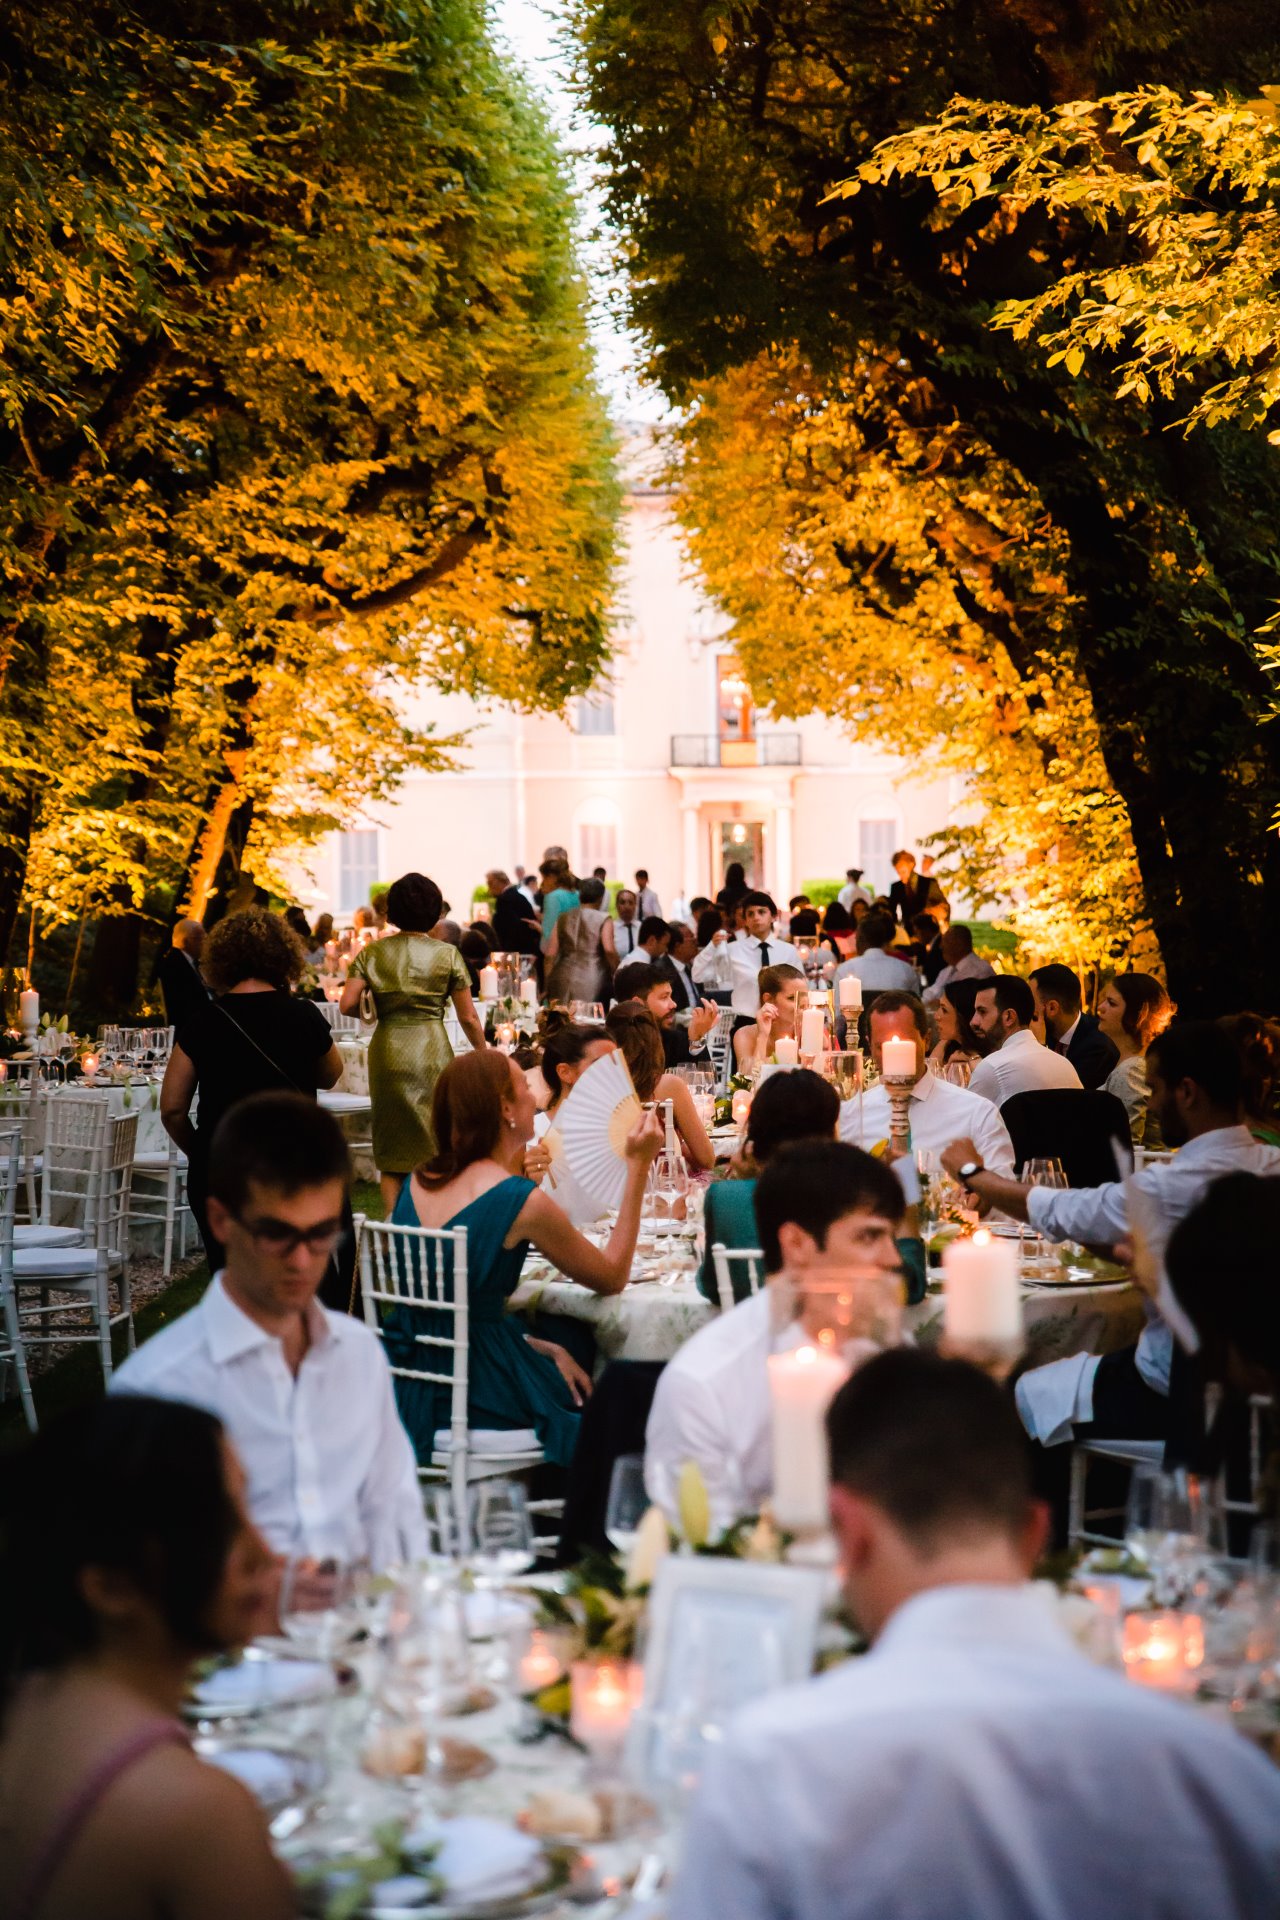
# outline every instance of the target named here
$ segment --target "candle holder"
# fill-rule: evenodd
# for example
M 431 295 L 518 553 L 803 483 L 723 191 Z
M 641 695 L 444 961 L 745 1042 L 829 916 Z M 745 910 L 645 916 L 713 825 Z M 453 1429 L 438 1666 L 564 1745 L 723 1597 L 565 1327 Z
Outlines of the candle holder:
M 1122 1655 L 1126 1676 L 1136 1683 L 1166 1692 L 1187 1693 L 1196 1691 L 1205 1654 L 1203 1620 L 1197 1615 L 1164 1610 L 1155 1612 L 1131 1612 L 1124 1617 L 1122 1636 Z
M 644 1671 L 638 1664 L 621 1658 L 595 1656 L 573 1662 L 570 1672 L 570 1732 L 589 1755 L 593 1772 L 611 1775 L 619 1769 L 632 1716 L 641 1699 Z
M 902 1076 L 883 1074 L 882 1078 L 890 1102 L 890 1143 L 894 1152 L 909 1153 L 911 1149 L 909 1101 L 916 1084 L 915 1074 Z

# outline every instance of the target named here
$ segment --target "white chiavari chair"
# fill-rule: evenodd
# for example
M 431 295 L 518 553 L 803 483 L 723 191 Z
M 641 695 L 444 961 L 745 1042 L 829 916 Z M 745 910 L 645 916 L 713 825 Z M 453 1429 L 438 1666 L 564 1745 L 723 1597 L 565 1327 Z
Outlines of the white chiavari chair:
M 12 1367 L 28 1429 L 34 1433 L 38 1424 L 26 1357 L 25 1343 L 18 1315 L 13 1272 L 16 1199 L 20 1175 L 22 1136 L 21 1126 L 0 1126 L 0 1367 Z
M 187 1193 L 188 1160 L 175 1141 L 169 1140 L 166 1149 L 149 1150 L 137 1154 L 133 1162 L 130 1208 L 132 1220 L 162 1227 L 162 1266 L 165 1279 L 172 1275 L 175 1236 L 178 1242 L 178 1259 L 185 1258 L 187 1245 L 187 1222 L 191 1217 Z
M 732 1007 L 720 1007 L 715 1024 L 706 1036 L 705 1044 L 715 1070 L 717 1087 L 721 1090 L 726 1088 L 733 1071 L 732 1062 L 731 1034 L 738 1015 Z
M 735 1306 L 734 1269 L 738 1269 L 740 1279 L 745 1280 L 748 1297 L 757 1294 L 764 1282 L 764 1262 L 762 1252 L 758 1249 L 727 1248 L 722 1242 L 715 1242 L 711 1249 L 713 1271 L 721 1310 L 727 1312 Z
M 38 1181 L 42 1168 L 42 1158 L 45 1102 L 48 1095 L 48 1083 L 37 1070 L 35 1062 L 10 1063 L 10 1076 L 0 1087 L 0 1125 L 19 1124 L 21 1129 L 18 1180 L 24 1191 L 27 1219 L 24 1230 L 30 1231 L 38 1219 Z

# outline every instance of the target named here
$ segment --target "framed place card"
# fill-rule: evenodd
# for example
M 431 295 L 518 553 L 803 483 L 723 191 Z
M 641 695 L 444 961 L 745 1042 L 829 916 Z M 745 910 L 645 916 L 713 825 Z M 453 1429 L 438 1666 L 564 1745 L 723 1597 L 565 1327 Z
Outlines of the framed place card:
M 672 1554 L 661 1562 L 652 1589 L 645 1659 L 643 1705 L 632 1721 L 628 1757 L 643 1779 L 657 1780 L 681 1769 L 678 1753 L 712 1736 L 740 1708 L 778 1687 L 802 1681 L 812 1674 L 819 1625 L 831 1578 L 826 1570 Z

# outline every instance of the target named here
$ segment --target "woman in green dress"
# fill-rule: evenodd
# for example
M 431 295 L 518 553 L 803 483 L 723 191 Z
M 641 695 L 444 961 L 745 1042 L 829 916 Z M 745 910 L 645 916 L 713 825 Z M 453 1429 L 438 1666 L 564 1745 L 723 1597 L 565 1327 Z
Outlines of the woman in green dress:
M 437 1086 L 433 1115 L 441 1146 L 433 1159 L 404 1183 L 392 1217 L 399 1225 L 467 1229 L 468 1425 L 476 1430 L 534 1430 L 549 1462 L 567 1466 L 576 1444 L 580 1408 L 591 1389 L 590 1377 L 560 1342 L 553 1316 L 540 1318 L 541 1339 L 531 1334 L 523 1317 L 505 1310 L 531 1243 L 567 1277 L 604 1296 L 622 1291 L 630 1276 L 647 1176 L 663 1138 L 657 1115 L 644 1115 L 626 1139 L 626 1182 L 615 1225 L 605 1246 L 597 1247 L 580 1234 L 557 1203 L 523 1175 L 526 1146 L 534 1131 L 535 1106 L 526 1075 L 502 1053 L 492 1049 L 453 1061 Z M 422 1463 L 430 1460 L 436 1435 L 450 1425 L 450 1388 L 397 1377 L 395 1384 L 400 1415 Z M 422 1367 L 424 1350 L 417 1336 L 449 1335 L 453 1316 L 412 1307 L 396 1307 L 382 1328 L 392 1366 Z
M 430 937 L 441 916 L 444 901 L 438 885 L 419 873 L 409 873 L 393 883 L 387 894 L 387 917 L 400 931 L 365 946 L 353 959 L 339 1004 L 344 1015 L 356 1012 L 365 986 L 373 996 L 377 1019 L 369 1051 L 373 1154 L 380 1176 L 384 1206 L 390 1215 L 408 1171 L 433 1157 L 437 1149 L 431 1114 L 436 1084 L 454 1056 L 444 1026 L 446 1003 L 450 1001 L 474 1050 L 485 1050 L 484 1032 L 474 1006 L 466 964 L 455 947 Z

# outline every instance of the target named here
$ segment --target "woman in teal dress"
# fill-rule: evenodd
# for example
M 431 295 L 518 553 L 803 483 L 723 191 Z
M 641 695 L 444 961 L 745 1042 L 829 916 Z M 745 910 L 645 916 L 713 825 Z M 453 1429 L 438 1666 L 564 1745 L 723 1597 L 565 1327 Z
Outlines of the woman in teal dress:
M 484 1033 L 473 1003 L 466 965 L 455 947 L 430 937 L 440 919 L 443 903 L 439 886 L 422 874 L 410 873 L 395 881 L 387 892 L 387 913 L 398 932 L 365 945 L 352 962 L 339 1005 L 343 1014 L 355 1013 L 366 986 L 372 994 L 378 1020 L 369 1047 L 369 1088 L 372 1107 L 372 1154 L 380 1175 L 384 1206 L 391 1210 L 408 1171 L 430 1159 L 437 1148 L 430 1117 L 435 1086 L 454 1055 L 443 1022 L 450 1001 L 473 1048 L 484 1049 Z
M 664 1136 L 657 1116 L 649 1113 L 635 1126 L 626 1143 L 627 1179 L 616 1225 L 605 1248 L 596 1248 L 578 1232 L 558 1205 L 520 1172 L 534 1127 L 535 1105 L 526 1076 L 506 1055 L 490 1050 L 459 1057 L 445 1070 L 436 1088 L 433 1119 L 440 1146 L 433 1160 L 405 1181 L 392 1217 L 400 1225 L 466 1229 L 469 1318 L 468 1425 L 474 1429 L 535 1430 L 548 1461 L 567 1466 L 576 1445 L 580 1407 L 591 1388 L 590 1378 L 559 1341 L 531 1336 L 522 1317 L 505 1311 L 530 1245 L 535 1246 L 566 1276 L 603 1295 L 622 1291 L 630 1276 L 647 1174 Z M 436 1433 L 450 1426 L 449 1388 L 396 1378 L 398 1408 L 421 1462 L 429 1462 Z M 383 1328 L 391 1365 L 423 1365 L 417 1334 L 449 1333 L 452 1316 L 399 1307 Z

